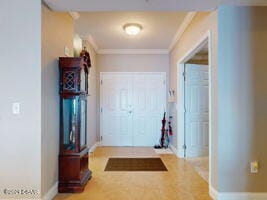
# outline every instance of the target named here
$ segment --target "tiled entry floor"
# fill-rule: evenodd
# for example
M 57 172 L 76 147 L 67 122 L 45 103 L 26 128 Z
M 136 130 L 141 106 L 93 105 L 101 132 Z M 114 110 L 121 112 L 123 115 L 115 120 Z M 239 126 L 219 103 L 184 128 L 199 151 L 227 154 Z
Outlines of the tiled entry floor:
M 209 200 L 211 199 L 208 194 L 208 185 L 188 163 L 183 159 L 179 159 L 173 154 L 159 155 L 154 152 L 153 148 L 125 147 L 98 147 L 90 156 L 90 168 L 93 172 L 93 177 L 88 183 L 83 193 L 77 194 L 59 194 L 53 199 L 58 200 L 136 200 Z M 104 169 L 107 161 L 109 157 L 160 157 L 168 169 L 168 172 L 105 172 Z
M 191 166 L 195 169 L 202 178 L 207 182 L 209 181 L 209 157 L 197 157 L 195 158 L 188 158 L 187 160 Z

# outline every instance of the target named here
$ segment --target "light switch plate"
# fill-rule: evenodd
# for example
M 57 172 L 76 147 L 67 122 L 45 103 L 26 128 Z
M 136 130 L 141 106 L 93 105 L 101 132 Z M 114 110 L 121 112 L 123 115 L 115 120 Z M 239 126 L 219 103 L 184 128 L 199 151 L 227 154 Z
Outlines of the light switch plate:
M 16 115 L 20 114 L 20 103 L 16 102 L 12 104 L 12 113 Z

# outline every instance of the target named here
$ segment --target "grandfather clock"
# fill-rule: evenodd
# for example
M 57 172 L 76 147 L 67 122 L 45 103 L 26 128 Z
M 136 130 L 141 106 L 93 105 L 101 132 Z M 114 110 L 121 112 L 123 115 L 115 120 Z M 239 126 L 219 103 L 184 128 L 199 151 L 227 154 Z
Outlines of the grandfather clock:
M 88 167 L 88 159 L 87 136 L 87 107 L 88 85 L 88 75 L 89 67 L 86 58 L 82 57 L 73 58 L 71 57 L 59 57 L 60 83 L 60 142 L 59 165 L 59 178 L 58 191 L 63 193 L 74 192 L 82 192 L 86 184 L 91 177 L 91 172 Z

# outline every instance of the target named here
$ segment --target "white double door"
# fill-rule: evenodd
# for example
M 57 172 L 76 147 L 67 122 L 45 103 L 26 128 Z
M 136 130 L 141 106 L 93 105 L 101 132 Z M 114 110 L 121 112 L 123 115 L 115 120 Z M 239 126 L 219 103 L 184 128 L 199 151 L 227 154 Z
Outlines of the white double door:
M 187 64 L 185 66 L 185 129 L 185 136 L 186 152 L 186 156 L 189 157 L 208 156 L 209 148 L 209 74 L 207 65 Z
M 100 102 L 101 112 L 101 141 L 103 146 L 152 146 L 159 143 L 161 125 L 161 121 L 166 104 L 166 86 L 165 73 L 101 73 L 101 79 L 100 94 L 101 98 Z

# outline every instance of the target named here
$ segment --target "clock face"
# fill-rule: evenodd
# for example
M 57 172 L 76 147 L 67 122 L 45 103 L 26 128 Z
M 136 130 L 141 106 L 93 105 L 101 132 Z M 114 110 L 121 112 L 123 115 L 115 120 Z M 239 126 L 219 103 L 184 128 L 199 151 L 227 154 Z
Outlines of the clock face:
M 86 74 L 84 70 L 84 68 L 82 68 L 80 75 L 80 90 L 82 91 L 86 91 Z

